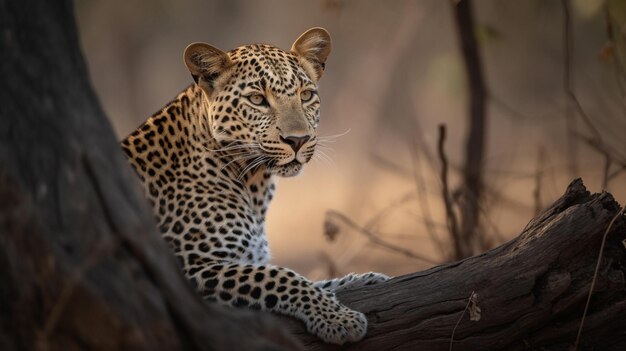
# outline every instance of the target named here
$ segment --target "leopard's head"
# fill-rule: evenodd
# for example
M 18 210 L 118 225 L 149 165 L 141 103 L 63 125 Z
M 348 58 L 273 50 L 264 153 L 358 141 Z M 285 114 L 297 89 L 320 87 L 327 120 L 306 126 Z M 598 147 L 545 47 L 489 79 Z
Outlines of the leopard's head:
M 185 62 L 196 83 L 203 91 L 208 113 L 207 125 L 212 137 L 218 141 L 222 150 L 227 151 L 250 169 L 263 164 L 275 174 L 283 176 L 292 176 L 299 173 L 303 165 L 312 158 L 317 141 L 317 131 L 320 115 L 320 99 L 317 92 L 318 82 L 323 73 L 326 60 L 331 50 L 331 40 L 327 31 L 321 28 L 312 28 L 301 35 L 293 44 L 289 52 L 269 45 L 248 45 L 226 52 L 204 43 L 195 43 L 188 46 L 184 54 Z

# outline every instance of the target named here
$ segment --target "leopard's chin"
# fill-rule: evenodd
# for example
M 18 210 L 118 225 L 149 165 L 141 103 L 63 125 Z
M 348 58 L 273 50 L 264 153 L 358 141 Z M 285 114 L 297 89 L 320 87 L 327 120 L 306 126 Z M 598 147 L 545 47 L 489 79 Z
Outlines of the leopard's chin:
M 272 174 L 274 174 L 283 177 L 290 177 L 297 176 L 301 171 L 304 165 L 298 161 L 294 159 L 294 160 L 284 165 L 280 166 L 276 166 L 272 168 Z

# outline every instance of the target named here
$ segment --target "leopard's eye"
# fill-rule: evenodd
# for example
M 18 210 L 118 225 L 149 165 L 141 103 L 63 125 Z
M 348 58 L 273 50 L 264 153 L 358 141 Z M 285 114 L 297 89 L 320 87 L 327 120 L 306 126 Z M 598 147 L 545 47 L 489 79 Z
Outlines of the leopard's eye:
M 260 106 L 267 105 L 267 102 L 264 96 L 259 94 L 256 94 L 248 96 L 248 99 L 252 104 Z
M 310 100 L 313 96 L 313 92 L 310 90 L 302 90 L 304 91 L 300 92 L 300 97 L 302 102 L 306 102 Z

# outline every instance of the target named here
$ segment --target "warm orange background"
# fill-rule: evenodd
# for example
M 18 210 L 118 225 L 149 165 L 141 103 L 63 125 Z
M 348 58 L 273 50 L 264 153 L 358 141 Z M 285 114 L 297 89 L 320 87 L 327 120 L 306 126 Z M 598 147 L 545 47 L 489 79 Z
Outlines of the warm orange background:
M 277 196 L 269 213 L 268 230 L 275 263 L 291 267 L 314 279 L 354 271 L 374 270 L 396 275 L 425 268 L 433 264 L 395 254 L 368 243 L 364 236 L 343 226 L 335 242 L 329 243 L 322 234 L 326 210 L 338 210 L 362 225 L 382 213 L 373 230 L 389 241 L 436 261 L 444 259 L 424 226 L 424 214 L 416 198 L 416 174 L 423 177 L 437 239 L 447 249 L 436 154 L 437 125 L 444 122 L 448 128 L 447 152 L 451 161 L 453 186 L 456 182 L 464 145 L 467 93 L 449 1 L 347 1 L 341 0 L 203 1 L 146 0 L 82 1 L 76 3 L 82 42 L 96 90 L 120 140 L 192 81 L 181 59 L 184 47 L 192 41 L 204 41 L 226 50 L 242 44 L 262 41 L 287 49 L 300 33 L 312 26 L 324 26 L 332 34 L 334 47 L 319 91 L 323 101 L 321 135 L 346 134 L 333 143 L 332 162 L 320 160 L 307 166 L 302 177 L 279 180 Z M 558 1 L 482 1 L 474 2 L 486 78 L 491 97 L 489 104 L 486 179 L 488 195 L 484 204 L 483 229 L 497 244 L 517 234 L 533 215 L 537 169 L 541 171 L 541 204 L 547 205 L 560 195 L 573 177 L 579 174 L 592 191 L 601 191 L 602 157 L 578 140 L 577 174 L 569 171 L 566 144 L 566 101 L 563 89 L 562 11 Z M 579 99 L 608 144 L 626 156 L 626 101 L 617 84 L 614 61 L 602 51 L 607 39 L 601 0 L 572 1 L 574 43 L 573 82 Z M 626 200 L 626 177 L 622 174 L 610 180 L 609 189 L 622 204 Z M 577 118 L 577 131 L 587 134 L 581 120 Z M 416 140 L 426 147 L 413 148 Z M 541 163 L 539 155 L 543 148 L 545 155 Z

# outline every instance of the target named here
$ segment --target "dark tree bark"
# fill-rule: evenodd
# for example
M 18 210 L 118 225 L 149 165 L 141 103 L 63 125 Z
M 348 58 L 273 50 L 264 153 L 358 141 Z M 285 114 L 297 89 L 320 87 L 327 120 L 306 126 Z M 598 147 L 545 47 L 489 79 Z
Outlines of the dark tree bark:
M 274 350 L 299 347 L 270 316 L 206 304 L 198 297 L 182 275 L 176 261 L 158 234 L 144 197 L 122 154 L 88 80 L 86 68 L 80 50 L 70 1 L 0 0 L 0 302 L 0 350 L 210 350 L 251 349 Z
M 341 350 L 449 350 L 452 334 L 455 329 L 453 350 L 566 350 L 574 343 L 596 263 L 602 238 L 611 221 L 621 209 L 609 193 L 590 194 L 579 179 L 570 185 L 565 194 L 548 209 L 531 221 L 516 239 L 483 254 L 457 262 L 436 267 L 426 271 L 395 278 L 385 283 L 338 294 L 341 301 L 367 315 L 370 325 L 367 337 L 359 343 Z M 626 350 L 626 252 L 623 241 L 626 237 L 626 222 L 624 216 L 620 214 L 609 233 L 594 291 L 582 334 L 582 342 L 578 350 Z M 303 332 L 300 325 L 292 323 L 292 328 L 310 350 L 329 350 L 338 348 L 322 344 Z M 464 310 L 473 291 L 478 294 L 477 305 L 481 310 L 480 321 L 469 321 L 469 312 Z

